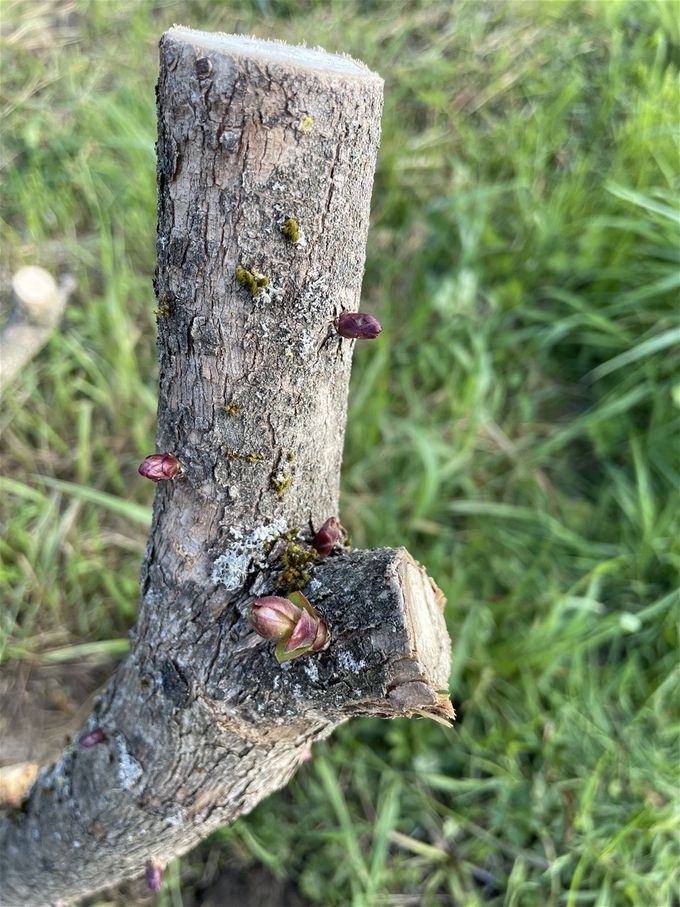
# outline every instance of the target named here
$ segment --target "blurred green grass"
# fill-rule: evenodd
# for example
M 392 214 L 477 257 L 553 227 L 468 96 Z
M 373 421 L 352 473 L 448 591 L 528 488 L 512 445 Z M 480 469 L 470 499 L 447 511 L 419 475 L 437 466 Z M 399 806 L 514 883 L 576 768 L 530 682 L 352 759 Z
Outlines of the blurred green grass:
M 310 0 L 62 2 L 6 2 L 3 9 L 3 255 L 7 270 L 28 262 L 75 274 L 79 288 L 63 328 L 2 399 L 2 645 L 4 657 L 99 641 L 107 652 L 133 623 L 151 489 L 134 480 L 139 459 L 153 447 L 156 376 L 152 288 L 155 232 L 154 91 L 158 36 L 173 22 L 315 44 L 359 57 L 386 78 L 386 104 L 364 287 L 365 308 L 378 314 L 386 329 L 379 343 L 356 354 L 345 461 L 342 517 L 357 545 L 404 544 L 429 568 L 449 597 L 447 615 L 454 643 L 451 687 L 462 720 L 451 733 L 425 722 L 355 721 L 334 736 L 286 789 L 174 867 L 162 902 L 175 906 L 206 875 L 202 856 L 226 848 L 294 880 L 310 901 L 330 907 L 396 905 L 660 907 L 678 903 L 678 690 L 680 399 L 678 144 L 680 6 L 673 2 L 363 2 Z

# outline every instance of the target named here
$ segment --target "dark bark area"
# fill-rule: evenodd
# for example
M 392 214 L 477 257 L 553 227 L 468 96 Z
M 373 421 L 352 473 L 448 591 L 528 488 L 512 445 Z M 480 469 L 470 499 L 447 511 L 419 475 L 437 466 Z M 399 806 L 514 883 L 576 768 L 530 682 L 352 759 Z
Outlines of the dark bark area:
M 382 80 L 347 58 L 278 45 L 174 29 L 161 40 L 158 161 L 159 205 L 157 289 L 160 373 L 157 449 L 179 457 L 182 476 L 158 485 L 152 528 L 142 571 L 140 616 L 130 651 L 85 726 L 104 730 L 106 741 L 87 749 L 70 744 L 56 764 L 41 773 L 27 801 L 0 825 L 4 905 L 36 905 L 77 897 L 142 871 L 148 859 L 164 862 L 188 850 L 218 826 L 237 818 L 288 781 L 309 745 L 354 715 L 451 717 L 449 698 L 437 692 L 447 686 L 450 653 L 441 594 L 404 549 L 357 551 L 312 560 L 308 568 L 293 562 L 324 519 L 336 514 L 352 344 L 334 335 L 333 321 L 342 311 L 358 310 L 373 173 L 379 138 Z M 248 600 L 284 587 L 302 589 L 330 626 L 332 644 L 326 651 L 281 665 L 273 658 L 273 646 L 253 634 L 246 619 Z M 269 279 L 254 295 L 234 277 L 238 266 Z M 294 217 L 305 235 L 296 245 L 280 231 L 286 217 Z

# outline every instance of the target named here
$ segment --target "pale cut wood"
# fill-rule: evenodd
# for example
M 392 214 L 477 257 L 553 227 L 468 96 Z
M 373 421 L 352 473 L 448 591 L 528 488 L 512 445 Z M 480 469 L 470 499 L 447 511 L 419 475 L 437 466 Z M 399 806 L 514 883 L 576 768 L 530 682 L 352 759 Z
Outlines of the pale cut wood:
M 0 826 L 0 851 L 5 856 L 3 903 L 25 907 L 74 898 L 142 872 L 148 859 L 163 863 L 191 848 L 216 827 L 238 817 L 288 781 L 311 745 L 353 715 L 453 717 L 446 690 L 450 655 L 441 593 L 404 549 L 357 551 L 314 560 L 308 577 L 290 566 L 322 521 L 336 512 L 353 341 L 337 338 L 333 325 L 339 313 L 358 309 L 382 101 L 381 78 L 347 58 L 277 44 L 174 28 L 162 38 L 158 100 L 158 338 L 160 369 L 157 449 L 180 458 L 182 478 L 159 484 L 141 582 L 141 609 L 130 652 L 85 727 L 103 729 L 107 740 L 86 750 L 72 743 L 54 766 L 41 773 L 24 808 Z M 246 612 L 251 596 L 276 591 L 284 580 L 286 588 L 301 587 L 331 627 L 329 649 L 279 666 L 271 646 L 250 631 Z M 287 218 L 294 218 L 305 238 L 294 243 L 281 232 Z M 237 267 L 251 272 L 253 294 L 236 279 Z
M 0 394 L 7 387 L 26 364 L 44 347 L 61 318 L 68 298 L 74 287 L 73 278 L 65 277 L 59 286 L 50 273 L 39 266 L 28 266 L 17 270 L 12 279 L 13 309 L 7 322 L 0 332 Z

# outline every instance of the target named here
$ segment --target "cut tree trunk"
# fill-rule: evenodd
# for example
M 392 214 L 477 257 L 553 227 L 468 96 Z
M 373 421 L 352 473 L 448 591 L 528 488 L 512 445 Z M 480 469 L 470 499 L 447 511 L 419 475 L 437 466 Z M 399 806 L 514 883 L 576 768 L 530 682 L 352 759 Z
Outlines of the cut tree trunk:
M 336 513 L 353 341 L 337 337 L 333 322 L 341 312 L 358 310 L 382 102 L 382 79 L 349 58 L 263 41 L 172 28 L 160 43 L 158 174 L 159 189 L 157 291 L 160 371 L 157 449 L 179 457 L 182 476 L 159 484 L 141 580 L 141 608 L 130 651 L 84 728 L 101 728 L 107 739 L 89 749 L 71 743 L 54 766 L 42 771 L 23 807 L 4 820 L 0 832 L 3 904 L 27 906 L 72 899 L 142 872 L 147 861 L 165 862 L 187 851 L 217 827 L 240 816 L 289 780 L 311 744 L 354 715 L 453 717 L 447 687 L 450 655 L 440 591 L 404 549 L 358 550 L 304 562 L 314 530 Z M 302 589 L 330 626 L 329 649 L 279 665 L 270 644 L 252 633 L 246 607 L 254 595 Z M 281 230 L 289 218 L 295 219 L 299 236 Z

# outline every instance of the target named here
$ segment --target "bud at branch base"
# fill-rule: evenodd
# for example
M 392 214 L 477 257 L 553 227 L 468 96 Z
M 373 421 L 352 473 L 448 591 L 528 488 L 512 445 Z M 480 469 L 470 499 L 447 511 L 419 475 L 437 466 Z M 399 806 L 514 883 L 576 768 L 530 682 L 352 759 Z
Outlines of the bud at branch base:
M 311 544 L 319 554 L 325 556 L 330 554 L 345 531 L 336 517 L 330 517 L 324 523 L 316 534 Z
M 318 653 L 330 644 L 330 635 L 327 624 L 300 591 L 291 593 L 287 598 L 276 596 L 267 596 L 254 599 L 251 603 L 248 615 L 249 622 L 255 631 L 263 638 L 277 643 L 274 655 L 280 663 L 293 659 L 302 655 Z
M 254 630 L 263 638 L 277 643 L 290 638 L 301 616 L 301 610 L 288 599 L 277 596 L 266 596 L 256 599 L 251 603 L 249 614 L 249 621 Z

